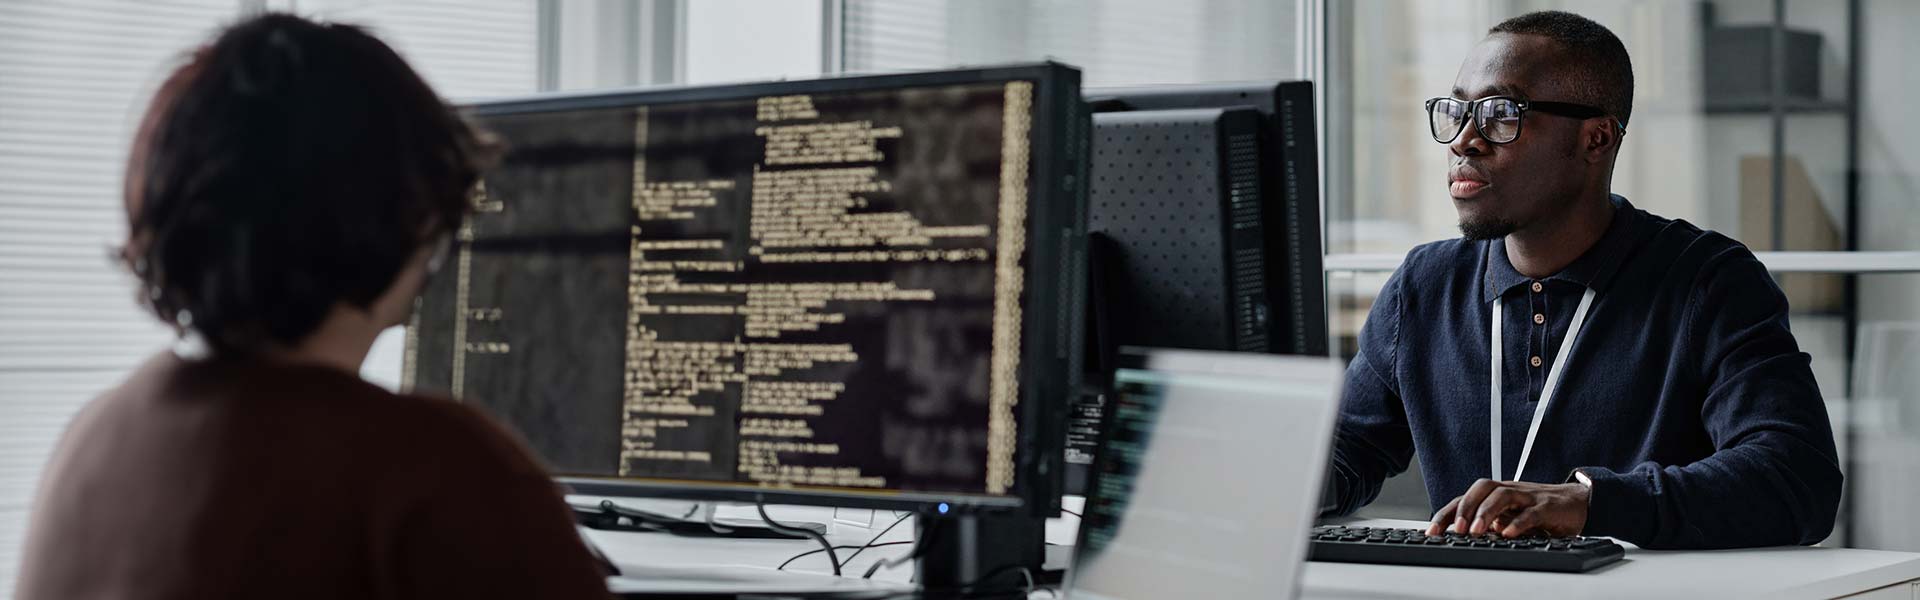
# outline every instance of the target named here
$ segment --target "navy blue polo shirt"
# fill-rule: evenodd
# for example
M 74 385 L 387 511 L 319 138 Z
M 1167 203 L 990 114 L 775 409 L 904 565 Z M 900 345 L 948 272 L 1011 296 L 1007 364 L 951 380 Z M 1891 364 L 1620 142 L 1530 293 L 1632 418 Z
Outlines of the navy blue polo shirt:
M 1614 196 L 1615 217 L 1597 244 L 1559 273 L 1536 281 L 1514 270 L 1502 240 L 1432 242 L 1412 250 L 1378 295 L 1359 337 L 1359 353 L 1348 367 L 1331 470 L 1340 514 L 1349 514 L 1375 499 L 1385 478 L 1401 473 L 1418 455 L 1434 511 L 1491 474 L 1490 325 L 1492 302 L 1503 302 L 1502 479 L 1560 484 L 1578 467 L 1594 480 L 1585 534 L 1614 536 L 1648 548 L 1707 548 L 1816 543 L 1831 533 L 1843 482 L 1829 420 L 1809 363 L 1789 329 L 1787 300 L 1764 266 L 1741 243 L 1682 221 L 1660 218 Z M 1589 286 L 1598 294 L 1565 364 L 1560 387 L 1551 399 L 1524 473 L 1514 474 L 1538 401 L 1580 299 Z

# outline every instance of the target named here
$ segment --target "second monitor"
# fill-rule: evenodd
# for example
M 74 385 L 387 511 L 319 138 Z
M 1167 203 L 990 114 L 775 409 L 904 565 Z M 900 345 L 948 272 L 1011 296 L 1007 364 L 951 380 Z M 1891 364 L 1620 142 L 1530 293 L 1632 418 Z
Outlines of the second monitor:
M 1072 402 L 1066 453 L 1068 491 L 1083 490 L 1119 346 L 1325 356 L 1327 343 L 1313 88 L 1310 82 L 1271 82 L 1088 90 L 1086 97 L 1094 113 L 1089 220 L 1090 279 L 1086 387 Z
M 1309 81 L 1092 89 L 1085 95 L 1094 112 L 1089 231 L 1108 240 L 1101 252 L 1107 320 L 1127 327 L 1108 327 L 1110 342 L 1120 345 L 1324 356 L 1328 351 L 1313 90 Z

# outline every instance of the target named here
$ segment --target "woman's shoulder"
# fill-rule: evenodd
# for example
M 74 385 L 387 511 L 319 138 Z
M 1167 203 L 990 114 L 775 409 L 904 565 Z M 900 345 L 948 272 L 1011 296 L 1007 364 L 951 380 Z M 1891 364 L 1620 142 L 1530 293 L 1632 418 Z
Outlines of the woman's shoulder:
M 231 428 L 255 430 L 248 438 L 270 431 L 284 437 L 282 445 L 295 448 L 322 443 L 342 445 L 365 459 L 399 464 L 424 462 L 453 474 L 477 470 L 544 476 L 536 461 L 514 435 L 477 407 L 435 393 L 391 390 L 363 379 L 357 374 L 326 366 L 252 361 L 193 360 L 164 355 L 151 360 L 114 391 L 95 401 L 89 410 L 113 414 L 139 413 L 177 416 L 187 412 L 214 416 Z

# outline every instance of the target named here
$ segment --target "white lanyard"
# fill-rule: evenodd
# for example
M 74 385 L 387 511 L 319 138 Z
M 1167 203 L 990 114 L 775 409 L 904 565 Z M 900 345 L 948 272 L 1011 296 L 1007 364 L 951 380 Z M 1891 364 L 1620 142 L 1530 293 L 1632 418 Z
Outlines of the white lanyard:
M 1535 409 L 1518 464 L 1512 479 L 1516 481 L 1521 479 L 1546 411 L 1564 371 L 1570 351 L 1597 294 L 1594 289 L 1588 288 L 1583 295 L 1547 375 L 1542 395 Z M 1492 480 L 1505 481 L 1502 459 L 1502 341 L 1503 299 L 1496 298 L 1492 308 L 1491 335 L 1491 464 Z

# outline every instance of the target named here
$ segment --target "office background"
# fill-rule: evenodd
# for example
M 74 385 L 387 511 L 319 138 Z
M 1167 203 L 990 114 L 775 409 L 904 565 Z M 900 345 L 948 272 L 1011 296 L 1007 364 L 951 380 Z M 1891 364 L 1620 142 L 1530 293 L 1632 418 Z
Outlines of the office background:
M 284 10 L 370 26 L 410 59 L 442 93 L 457 100 L 634 85 L 717 82 L 1054 58 L 1086 69 L 1087 86 L 1304 78 L 1322 82 L 1324 190 L 1332 346 L 1348 357 L 1372 297 L 1405 250 L 1421 242 L 1457 235 L 1443 189 L 1445 150 L 1427 138 L 1418 101 L 1446 93 L 1466 51 L 1490 25 L 1514 14 L 1548 8 L 1574 9 L 1614 29 L 1636 59 L 1637 105 L 1614 185 L 1641 207 L 1731 234 L 1758 250 L 1791 294 L 1794 330 L 1813 361 L 1848 465 L 1849 500 L 1831 545 L 1920 551 L 1920 517 L 1909 508 L 1920 492 L 1920 256 L 1920 116 L 1910 109 L 1920 83 L 1905 59 L 1920 54 L 1920 5 L 1904 0 L 1601 0 L 1200 0 L 1174 3 L 1151 0 L 528 0 L 448 1 L 266 0 L 64 1 L 0 1 L 0 596 L 9 593 L 34 485 L 50 450 L 73 411 L 171 340 L 168 332 L 134 306 L 131 281 L 106 259 L 124 232 L 118 187 L 129 136 L 152 90 L 183 50 L 229 19 L 258 10 Z M 1806 40 L 1819 70 L 1813 84 L 1738 93 L 1707 85 L 1726 64 L 1706 64 L 1712 43 L 1731 29 Z M 1402 477 L 1369 514 L 1423 518 L 1427 503 L 1416 477 Z M 401 340 L 394 333 L 378 344 L 365 369 L 369 379 L 397 383 Z

